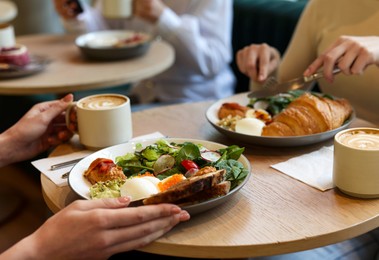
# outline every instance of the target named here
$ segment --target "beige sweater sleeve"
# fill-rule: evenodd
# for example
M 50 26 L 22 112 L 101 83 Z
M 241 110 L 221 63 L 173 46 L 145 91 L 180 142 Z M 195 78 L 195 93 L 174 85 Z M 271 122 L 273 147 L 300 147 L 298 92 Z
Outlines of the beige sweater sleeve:
M 278 77 L 279 81 L 286 81 L 301 76 L 305 70 L 317 56 L 318 30 L 319 23 L 322 18 L 318 16 L 318 10 L 317 0 L 311 0 L 306 6 L 299 20 L 287 49 L 283 56 L 281 63 L 278 70 Z

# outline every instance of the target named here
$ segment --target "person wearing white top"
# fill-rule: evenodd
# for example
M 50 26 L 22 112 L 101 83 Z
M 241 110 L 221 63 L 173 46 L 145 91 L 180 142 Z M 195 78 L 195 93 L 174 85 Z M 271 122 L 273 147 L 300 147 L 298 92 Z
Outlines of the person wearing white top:
M 379 125 L 379 103 L 376 99 L 379 95 L 379 73 L 377 66 L 367 66 L 371 64 L 379 65 L 379 1 L 373 0 L 352 1 L 336 0 L 331 1 L 325 0 L 313 0 L 308 3 L 301 16 L 289 45 L 280 63 L 276 50 L 263 45 L 251 45 L 239 51 L 237 57 L 239 68 L 255 82 L 263 82 L 270 73 L 275 73 L 276 68 L 279 81 L 285 81 L 314 72 L 322 67 L 327 71 L 327 78 L 318 80 L 319 89 L 325 93 L 348 99 L 354 108 L 357 116 Z M 342 72 L 332 77 L 331 72 L 334 66 L 341 68 Z M 265 64 L 259 63 L 259 73 L 256 73 L 257 60 L 260 56 Z M 356 59 L 358 55 L 364 58 Z
M 84 12 L 74 17 L 76 21 L 80 20 L 85 31 L 93 31 L 109 29 L 124 29 L 148 32 L 169 42 L 175 48 L 175 62 L 171 68 L 146 82 L 141 82 L 134 87 L 133 92 L 147 94 L 146 90 L 152 90 L 156 100 L 164 102 L 185 102 L 224 98 L 234 93 L 235 78 L 229 65 L 232 59 L 231 31 L 232 27 L 232 0 L 183 0 L 179 1 L 173 0 L 134 0 L 133 14 L 132 18 L 108 19 L 101 14 L 101 0 L 94 6 L 89 6 L 82 1 Z M 64 19 L 65 28 L 69 31 L 77 28 L 78 23 L 73 23 L 73 18 L 64 14 L 63 4 L 64 0 L 55 0 L 56 9 Z

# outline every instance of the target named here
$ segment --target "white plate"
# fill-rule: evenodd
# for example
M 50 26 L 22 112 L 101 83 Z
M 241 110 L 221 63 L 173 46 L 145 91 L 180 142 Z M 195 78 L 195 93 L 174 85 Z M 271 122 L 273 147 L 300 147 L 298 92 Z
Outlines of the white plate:
M 72 168 L 69 175 L 68 182 L 72 190 L 80 196 L 86 199 L 90 199 L 89 191 L 91 184 L 83 177 L 83 173 L 96 158 L 108 158 L 114 160 L 118 156 L 124 155 L 127 153 L 133 153 L 136 149 L 136 144 L 141 143 L 143 147 L 153 144 L 157 139 L 153 140 L 130 142 L 117 145 L 102 149 L 84 158 Z M 213 199 L 192 205 L 183 207 L 185 209 L 192 215 L 205 211 L 223 203 L 243 187 L 248 180 L 251 174 L 251 168 L 250 163 L 246 157 L 242 155 L 239 160 L 249 172 L 249 173 L 242 183 L 236 187 L 225 196 Z M 168 141 L 178 143 L 191 142 L 197 144 L 201 144 L 205 147 L 211 150 L 214 150 L 227 147 L 226 146 L 218 143 L 201 140 L 193 139 L 167 138 Z
M 218 112 L 223 103 L 231 102 L 235 102 L 241 105 L 247 105 L 250 100 L 247 95 L 251 92 L 245 92 L 223 99 L 219 100 L 210 106 L 206 112 L 206 117 L 209 122 L 220 132 L 231 138 L 247 143 L 255 145 L 269 146 L 282 147 L 286 147 L 308 145 L 328 140 L 328 139 L 333 138 L 336 133 L 348 127 L 355 116 L 354 112 L 347 121 L 343 125 L 336 129 L 321 133 L 303 136 L 277 137 L 256 136 L 243 134 L 232 131 L 221 127 L 217 124 L 219 121 Z

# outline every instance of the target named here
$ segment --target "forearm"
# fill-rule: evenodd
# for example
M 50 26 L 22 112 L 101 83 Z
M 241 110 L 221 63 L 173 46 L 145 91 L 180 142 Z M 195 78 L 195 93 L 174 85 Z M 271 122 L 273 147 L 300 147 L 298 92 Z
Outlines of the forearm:
M 8 130 L 0 134 L 0 168 L 5 166 L 13 162 L 14 160 L 15 155 L 14 152 L 14 147 L 12 144 L 12 138 L 11 134 Z
M 67 18 L 60 16 L 61 23 L 63 26 L 66 32 L 71 33 L 81 33 L 95 31 L 99 30 L 103 30 L 107 28 L 106 23 L 104 19 L 97 8 L 91 6 L 84 2 L 82 4 L 83 12 L 72 18 Z
M 190 8 L 187 13 L 180 15 L 169 9 L 165 9 L 158 22 L 157 27 L 160 35 L 174 47 L 177 53 L 176 62 L 179 64 L 184 64 L 198 73 L 208 76 L 213 76 L 224 70 L 226 65 L 232 60 L 231 35 L 231 8 L 227 8 L 227 3 L 221 2 L 214 5 L 216 10 L 204 4 L 197 8 L 191 7 L 200 11 L 196 12 Z M 221 21 L 217 21 L 214 13 L 220 13 L 220 16 L 225 18 Z
M 313 6 L 318 2 L 311 1 L 304 10 L 298 22 L 289 44 L 282 58 L 282 61 L 278 70 L 278 79 L 281 81 L 286 81 L 298 77 L 303 74 L 305 70 L 317 56 L 317 47 L 319 32 L 322 27 L 318 22 L 319 18 L 317 8 Z
M 33 234 L 23 239 L 2 253 L 0 255 L 0 260 L 15 260 L 22 259 L 26 260 L 43 259 L 36 249 L 35 244 L 33 240 Z

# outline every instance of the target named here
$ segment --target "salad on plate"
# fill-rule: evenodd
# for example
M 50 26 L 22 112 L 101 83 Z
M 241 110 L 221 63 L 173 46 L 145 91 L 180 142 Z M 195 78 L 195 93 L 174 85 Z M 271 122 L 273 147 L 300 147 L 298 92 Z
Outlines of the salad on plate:
M 96 158 L 84 172 L 84 176 L 91 182 L 90 191 L 91 199 L 108 197 L 131 196 L 133 201 L 142 200 L 147 204 L 153 204 L 148 202 L 147 198 L 165 196 L 163 202 L 182 204 L 196 203 L 225 195 L 236 188 L 245 180 L 249 173 L 248 167 L 239 161 L 245 149 L 236 145 L 226 146 L 221 145 L 214 149 L 209 149 L 205 144 L 190 141 L 176 142 L 166 139 L 160 139 L 144 147 L 142 143 L 136 143 L 134 151 L 113 157 L 115 159 L 103 158 Z M 96 178 L 101 181 L 96 182 Z

